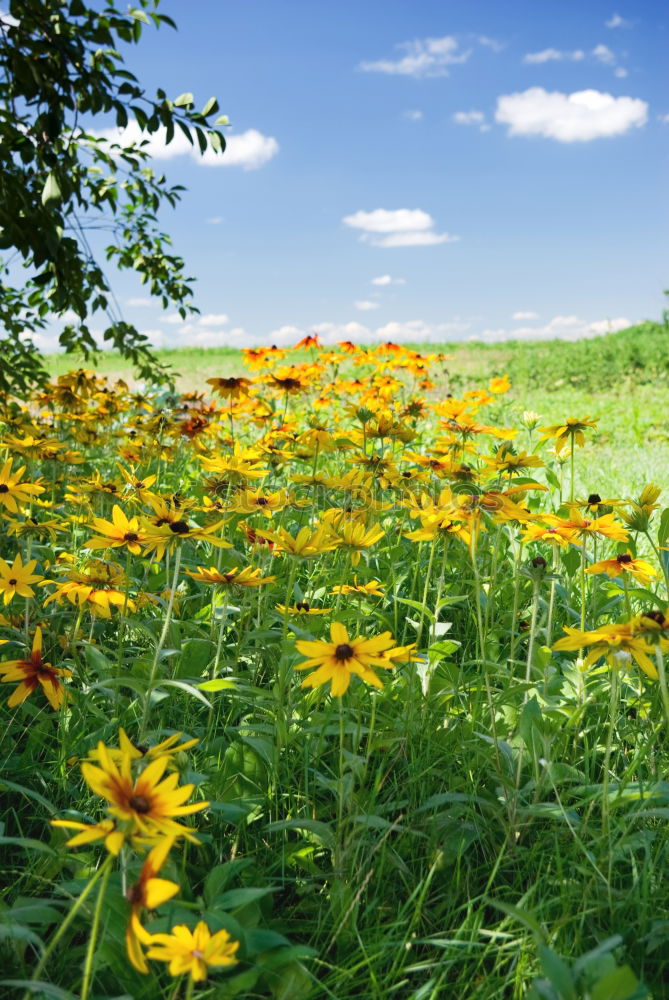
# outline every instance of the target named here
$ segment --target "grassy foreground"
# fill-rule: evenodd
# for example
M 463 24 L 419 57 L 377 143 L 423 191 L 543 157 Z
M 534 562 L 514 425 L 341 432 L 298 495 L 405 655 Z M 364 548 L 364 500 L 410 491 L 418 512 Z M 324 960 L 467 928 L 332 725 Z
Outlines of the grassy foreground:
M 180 352 L 183 396 L 110 387 L 90 375 L 63 376 L 32 401 L 3 401 L 0 558 L 3 797 L 0 988 L 9 997 L 158 1000 L 209 998 L 464 1000 L 631 1000 L 668 996 L 669 702 L 664 658 L 669 650 L 665 410 L 667 366 L 666 330 L 650 326 L 583 345 L 452 346 L 456 361 L 423 361 L 407 349 L 270 351 L 240 354 Z

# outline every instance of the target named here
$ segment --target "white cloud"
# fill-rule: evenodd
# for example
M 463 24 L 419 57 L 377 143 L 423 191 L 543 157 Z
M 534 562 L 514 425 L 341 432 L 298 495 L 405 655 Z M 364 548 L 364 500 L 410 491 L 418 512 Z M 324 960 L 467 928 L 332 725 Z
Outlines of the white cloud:
M 504 48 L 504 44 L 493 38 L 486 36 L 478 36 L 477 40 L 479 44 L 490 49 L 495 52 L 501 52 Z
M 152 301 L 150 298 L 142 297 L 138 297 L 134 298 L 130 298 L 126 300 L 126 304 L 131 307 L 148 307 L 152 305 Z
M 447 233 L 440 234 L 430 231 L 419 231 L 415 232 L 402 232 L 392 233 L 382 236 L 370 236 L 366 234 L 360 239 L 376 247 L 389 248 L 435 245 L 445 243 L 458 242 L 461 237 Z
M 398 60 L 383 60 L 361 63 L 359 67 L 362 71 L 417 77 L 429 77 L 448 76 L 448 66 L 466 62 L 472 50 L 460 52 L 458 40 L 451 36 L 445 36 L 441 38 L 429 38 L 401 43 L 395 47 L 406 53 Z
M 509 329 L 487 329 L 469 339 L 478 341 L 493 342 L 508 340 L 550 340 L 557 339 L 571 341 L 598 336 L 603 334 L 616 332 L 632 325 L 630 320 L 624 317 L 589 322 L 575 315 L 568 316 L 556 316 L 543 326 L 528 326 Z
M 585 57 L 585 52 L 581 50 L 565 51 L 561 51 L 554 48 L 548 48 L 538 52 L 525 54 L 523 58 L 523 62 L 529 64 L 541 64 L 552 61 L 582 61 Z
M 626 78 L 628 75 L 628 71 L 623 67 L 617 67 L 614 71 L 614 75 L 618 78 Z
M 173 325 L 179 324 L 183 323 L 183 318 L 177 313 L 171 313 L 163 317 L 163 322 Z
M 213 216 L 205 220 L 206 224 L 211 225 L 219 225 L 224 221 L 224 217 L 220 216 Z
M 403 113 L 404 118 L 410 121 L 416 122 L 422 120 L 423 116 L 423 111 L 416 109 L 408 110 Z
M 632 26 L 632 22 L 622 17 L 615 12 L 610 19 L 605 22 L 605 26 L 610 29 L 621 28 L 628 28 Z
M 361 311 L 369 311 L 373 310 L 378 309 L 380 304 L 378 302 L 369 300 L 362 300 L 360 301 L 355 301 L 354 304 L 355 308 Z
M 588 90 L 567 94 L 559 92 L 549 92 L 539 87 L 533 87 L 523 92 L 500 96 L 497 101 L 496 121 L 509 126 L 507 135 L 538 135 L 564 142 L 580 142 L 623 134 L 634 127 L 640 127 L 646 123 L 648 115 L 648 104 L 643 100 L 625 96 L 616 98 L 609 94 L 593 90 Z
M 616 61 L 615 54 L 605 44 L 599 44 L 591 51 L 594 58 L 606 65 L 614 65 Z
M 375 233 L 389 233 L 393 232 L 427 230 L 434 226 L 434 221 L 429 214 L 419 209 L 401 209 L 395 210 L 377 209 L 369 212 L 360 210 L 351 215 L 344 217 L 342 221 L 348 226 Z
M 151 346 L 157 349 L 160 349 L 169 346 L 168 340 L 161 329 L 141 329 L 139 332 L 147 338 Z M 108 349 L 108 345 L 106 345 L 106 349 Z
M 402 278 L 394 278 L 388 274 L 376 277 L 371 280 L 371 284 L 378 286 L 401 285 L 406 284 L 406 280 Z
M 279 144 L 275 138 L 266 136 L 255 129 L 249 129 L 238 135 L 232 135 L 226 138 L 226 150 L 222 155 L 209 148 L 201 157 L 201 162 L 208 166 L 239 166 L 246 171 L 257 169 L 272 159 L 279 152 Z
M 198 326 L 206 327 L 215 326 L 223 326 L 229 322 L 229 317 L 225 314 L 206 314 L 198 317 L 197 322 Z
M 517 311 L 512 315 L 512 319 L 517 320 L 534 320 L 539 318 L 539 314 L 535 312 L 531 311 Z
M 429 214 L 419 209 L 401 209 L 395 210 L 377 209 L 370 212 L 361 210 L 343 218 L 344 224 L 350 227 L 363 230 L 360 241 L 369 243 L 374 246 L 385 247 L 422 246 L 456 241 L 460 238 L 447 233 L 439 234 L 434 231 L 435 221 Z
M 477 126 L 482 133 L 490 130 L 490 125 L 486 123 L 485 116 L 483 112 L 476 110 L 472 110 L 467 112 L 461 111 L 453 113 L 453 121 L 458 124 L 468 126 Z
M 89 130 L 91 134 L 122 146 L 143 143 L 143 147 L 154 159 L 172 159 L 179 156 L 188 155 L 200 165 L 225 167 L 238 166 L 245 170 L 257 169 L 275 156 L 279 150 L 279 145 L 273 137 L 264 136 L 257 129 L 250 129 L 238 135 L 231 135 L 226 138 L 226 150 L 222 155 L 209 148 L 202 155 L 197 144 L 191 145 L 181 131 L 177 130 L 171 143 L 166 143 L 166 129 L 162 127 L 152 134 L 142 132 L 137 122 L 132 120 L 124 129 Z
M 667 114 L 662 114 L 658 115 L 658 119 L 661 123 L 665 124 L 669 124 L 669 113 L 665 113 Z

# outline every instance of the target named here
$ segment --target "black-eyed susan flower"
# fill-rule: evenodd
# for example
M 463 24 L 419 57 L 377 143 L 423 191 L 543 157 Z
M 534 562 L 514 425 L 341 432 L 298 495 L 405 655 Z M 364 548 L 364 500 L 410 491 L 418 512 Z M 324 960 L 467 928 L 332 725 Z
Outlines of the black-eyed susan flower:
M 220 587 L 256 587 L 275 582 L 276 576 L 263 577 L 261 569 L 248 566 L 243 568 L 235 567 L 229 570 L 223 571 L 213 567 L 208 568 L 198 567 L 196 571 L 185 570 L 186 574 L 196 581 Z
M 36 560 L 30 560 L 24 566 L 21 553 L 16 553 L 11 567 L 5 560 L 0 557 L 0 592 L 3 596 L 3 604 L 8 605 L 17 594 L 22 597 L 30 598 L 34 596 L 34 591 L 31 585 L 43 580 L 43 576 L 33 573 L 36 566 Z
M 337 548 L 340 540 L 330 532 L 321 527 L 313 530 L 305 526 L 298 530 L 297 536 L 292 536 L 285 528 L 279 528 L 274 532 L 256 530 L 256 535 L 266 539 L 274 544 L 275 551 L 294 557 L 303 559 L 313 558 Z
M 132 555 L 139 555 L 147 541 L 147 534 L 146 529 L 134 515 L 129 520 L 119 505 L 115 504 L 113 508 L 111 521 L 97 517 L 92 518 L 92 529 L 98 533 L 86 542 L 84 547 L 91 549 L 126 548 Z
M 148 854 L 142 866 L 138 880 L 127 889 L 126 898 L 132 907 L 125 934 L 126 948 L 129 960 L 135 969 L 143 974 L 149 971 L 142 947 L 152 944 L 152 937 L 141 924 L 142 911 L 153 911 L 176 895 L 180 888 L 178 884 L 170 880 L 158 877 L 159 873 L 166 861 L 174 842 L 172 838 L 164 837 Z
M 1 682 L 6 683 L 19 682 L 7 702 L 9 708 L 23 703 L 37 688 L 41 689 L 54 710 L 59 710 L 65 701 L 66 693 L 62 680 L 72 676 L 72 672 L 64 668 L 56 668 L 42 659 L 42 628 L 36 627 L 30 659 L 26 660 L 17 659 L 0 662 Z
M 368 528 L 363 524 L 355 520 L 346 519 L 342 513 L 339 516 L 329 520 L 329 524 L 334 532 L 339 542 L 339 548 L 349 553 L 352 566 L 356 566 L 360 563 L 361 553 L 376 544 L 385 534 L 384 530 L 378 524 Z
M 149 839 L 163 836 L 180 837 L 197 842 L 192 828 L 180 824 L 173 818 L 192 814 L 208 807 L 208 802 L 185 804 L 195 788 L 193 783 L 178 787 L 178 775 L 175 771 L 163 778 L 168 762 L 167 757 L 163 756 L 150 762 L 138 776 L 133 777 L 130 757 L 124 754 L 119 766 L 115 763 L 103 742 L 98 742 L 97 747 L 99 766 L 86 762 L 81 765 L 82 775 L 92 791 L 104 798 L 110 805 L 108 812 L 127 829 L 129 835 L 139 835 Z
M 382 687 L 381 681 L 371 667 L 393 668 L 394 664 L 390 656 L 394 641 L 389 631 L 372 638 L 357 637 L 351 640 L 344 625 L 334 621 L 330 627 L 331 641 L 315 640 L 297 640 L 296 649 L 308 659 L 297 665 L 295 669 L 304 670 L 314 667 L 318 668 L 303 680 L 302 688 L 314 688 L 330 682 L 332 696 L 341 696 L 347 691 L 352 676 L 357 675 L 366 683 L 378 688 Z
M 206 383 L 212 387 L 212 390 L 223 398 L 230 399 L 239 399 L 248 396 L 252 388 L 252 380 L 242 377 L 217 377 L 207 379 Z
M 583 418 L 569 418 L 562 424 L 539 428 L 541 435 L 541 440 L 547 440 L 554 439 L 556 453 L 560 454 L 568 444 L 572 446 L 583 446 L 585 442 L 585 430 L 589 428 L 595 428 L 600 418 L 591 419 L 589 415 Z
M 629 552 L 621 554 L 614 558 L 600 561 L 587 568 L 586 573 L 597 575 L 605 574 L 612 578 L 625 574 L 629 574 L 644 585 L 649 583 L 658 576 L 658 572 L 651 564 L 644 560 L 636 558 Z
M 19 513 L 19 505 L 27 503 L 34 497 L 38 496 L 44 492 L 44 488 L 38 483 L 21 482 L 26 467 L 22 466 L 12 473 L 13 458 L 9 458 L 5 462 L 0 473 L 0 505 L 13 514 Z
M 576 628 L 564 627 L 566 636 L 558 640 L 552 647 L 555 651 L 577 651 L 590 646 L 582 665 L 584 670 L 596 663 L 599 659 L 604 658 L 609 665 L 615 668 L 623 667 L 634 660 L 646 675 L 656 681 L 658 677 L 657 670 L 652 659 L 653 647 L 643 635 L 635 634 L 631 622 L 618 624 L 604 625 L 593 631 L 582 631 Z
M 275 609 L 283 615 L 296 616 L 312 616 L 325 615 L 331 612 L 331 608 L 317 608 L 313 607 L 306 601 L 298 601 L 290 607 L 283 604 L 277 604 Z
M 125 607 L 126 611 L 136 611 L 136 604 L 126 593 L 127 581 L 124 571 L 120 566 L 100 560 L 92 560 L 80 570 L 70 569 L 67 574 L 67 579 L 56 583 L 54 592 L 49 595 L 44 602 L 45 607 L 53 601 L 60 603 L 65 600 L 78 607 L 86 607 L 91 613 L 110 620 L 112 609 Z
M 584 518 L 576 508 L 571 508 L 569 518 L 562 519 L 555 515 L 544 515 L 543 520 L 549 525 L 571 530 L 574 535 L 582 538 L 597 535 L 616 542 L 626 542 L 628 538 L 628 533 L 622 525 L 616 521 L 613 514 L 602 515 L 592 519 Z
M 229 967 L 237 964 L 236 954 L 240 942 L 232 940 L 227 930 L 222 930 L 212 935 L 206 923 L 200 920 L 192 932 L 186 925 L 177 925 L 172 928 L 172 933 L 152 935 L 147 958 L 168 963 L 169 974 L 175 976 L 189 974 L 193 982 L 200 982 L 206 979 L 210 968 L 218 968 Z
M 102 840 L 108 852 L 114 856 L 118 856 L 127 836 L 123 830 L 118 829 L 116 822 L 110 819 L 106 819 L 96 823 L 88 824 L 77 821 L 67 820 L 51 820 L 50 825 L 67 830 L 78 831 L 65 842 L 67 847 L 79 847 Z
M 231 548 L 230 544 L 217 534 L 226 522 L 222 520 L 210 525 L 203 527 L 182 518 L 160 526 L 148 524 L 145 529 L 143 547 L 146 554 L 153 554 L 157 560 L 162 559 L 166 550 L 172 551 L 185 542 L 207 542 L 213 546 L 220 548 Z
M 385 596 L 385 589 L 383 584 L 375 580 L 364 583 L 358 583 L 357 576 L 354 576 L 354 583 L 334 586 L 331 591 L 332 594 L 353 595 L 364 597 L 376 597 L 381 598 Z
M 200 741 L 196 738 L 181 742 L 183 734 L 179 732 L 172 734 L 153 746 L 139 746 L 132 742 L 124 729 L 119 727 L 119 748 L 104 747 L 110 758 L 120 767 L 124 757 L 128 757 L 131 761 L 149 761 L 164 758 L 168 760 L 168 768 L 174 766 L 173 758 L 179 753 L 193 748 Z M 88 754 L 88 760 L 99 763 L 100 757 L 98 747 L 94 747 Z

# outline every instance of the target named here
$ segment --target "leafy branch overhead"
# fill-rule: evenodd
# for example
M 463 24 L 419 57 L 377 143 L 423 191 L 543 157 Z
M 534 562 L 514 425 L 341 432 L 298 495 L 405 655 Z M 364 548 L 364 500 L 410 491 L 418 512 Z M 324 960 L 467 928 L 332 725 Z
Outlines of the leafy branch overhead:
M 158 217 L 162 205 L 176 206 L 184 188 L 170 185 L 151 168 L 147 137 L 159 132 L 168 145 L 178 130 L 202 151 L 224 152 L 225 140 L 218 127 L 227 123 L 214 97 L 198 112 L 191 92 L 170 100 L 161 88 L 151 97 L 124 64 L 122 46 L 139 43 L 145 26 L 176 27 L 169 17 L 158 12 L 159 0 L 140 0 L 137 6 L 121 11 L 112 3 L 99 10 L 81 0 L 10 0 L 8 13 L 0 18 L 0 254 L 0 324 L 3 328 L 0 389 L 17 389 L 46 376 L 31 335 L 45 328 L 49 320 L 68 311 L 76 315 L 77 322 L 65 326 L 59 337 L 62 348 L 92 356 L 98 347 L 89 326 L 91 314 L 102 311 L 109 318 L 103 339 L 133 363 L 143 377 L 155 375 L 159 366 L 145 336 L 121 317 L 104 266 L 104 257 L 121 270 L 132 270 L 165 307 L 173 303 L 183 317 L 195 310 L 191 302 L 193 278 L 185 274 L 184 260 L 173 252 L 169 236 L 161 230 Z M 135 121 L 143 138 L 128 144 L 104 138 L 95 131 L 98 118 L 103 126 L 115 125 L 121 130 Z M 104 234 L 103 253 L 92 247 L 89 233 Z

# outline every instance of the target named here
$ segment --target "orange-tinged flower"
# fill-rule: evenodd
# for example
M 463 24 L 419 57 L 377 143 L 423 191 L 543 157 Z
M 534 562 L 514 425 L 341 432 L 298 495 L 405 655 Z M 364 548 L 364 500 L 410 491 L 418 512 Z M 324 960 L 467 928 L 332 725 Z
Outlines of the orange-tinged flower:
M 193 982 L 204 981 L 207 977 L 209 968 L 228 967 L 237 964 L 236 953 L 239 947 L 239 941 L 233 941 L 226 930 L 222 930 L 212 935 L 208 927 L 203 921 L 199 921 L 193 932 L 185 925 L 173 926 L 171 934 L 158 934 L 151 936 L 151 942 L 147 954 L 148 958 L 169 963 L 169 972 L 173 977 L 189 973 Z
M 356 575 L 354 577 L 354 583 L 351 585 L 338 585 L 333 587 L 331 591 L 332 594 L 352 595 L 372 597 L 384 597 L 384 585 L 378 581 L 374 580 L 367 583 L 358 583 Z
M 148 761 L 166 757 L 169 767 L 174 767 L 173 758 L 177 753 L 191 749 L 200 741 L 196 738 L 180 743 L 183 735 L 181 732 L 174 733 L 152 747 L 139 747 L 130 740 L 124 729 L 119 727 L 119 748 L 104 747 L 110 758 L 120 767 L 124 757 L 128 757 L 131 761 L 143 760 Z M 100 762 L 99 751 L 97 747 L 89 752 L 88 759 L 95 762 Z
M 42 576 L 33 572 L 36 566 L 36 560 L 31 560 L 24 565 L 20 553 L 16 553 L 11 567 L 5 560 L 0 558 L 0 590 L 3 594 L 3 604 L 8 605 L 16 595 L 29 598 L 34 596 L 34 591 L 31 585 L 42 580 Z
M 300 640 L 296 642 L 296 650 L 309 658 L 305 662 L 298 664 L 295 669 L 302 670 L 317 667 L 315 671 L 303 680 L 302 688 L 313 688 L 330 682 L 332 696 L 342 696 L 348 689 L 352 675 L 357 675 L 366 683 L 378 688 L 383 686 L 371 666 L 391 668 L 395 665 L 390 656 L 400 648 L 393 649 L 393 640 L 390 631 L 369 639 L 362 637 L 351 639 L 343 624 L 335 622 L 330 625 L 331 641 L 315 640 Z
M 613 514 L 608 514 L 592 519 L 583 518 L 579 511 L 574 506 L 570 511 L 570 519 L 562 519 L 554 515 L 544 515 L 544 521 L 550 525 L 572 530 L 574 535 L 585 537 L 597 534 L 616 542 L 626 542 L 628 538 L 628 533 L 622 525 L 616 521 Z
M 206 383 L 212 386 L 213 391 L 222 397 L 236 399 L 243 398 L 249 395 L 252 385 L 252 380 L 241 377 L 218 377 L 206 379 Z
M 185 804 L 195 788 L 191 783 L 177 788 L 179 776 L 175 771 L 163 778 L 168 762 L 165 756 L 152 760 L 137 777 L 133 779 L 130 756 L 124 755 L 118 767 L 104 743 L 100 742 L 96 745 L 100 767 L 87 762 L 82 763 L 81 768 L 84 779 L 91 789 L 110 803 L 109 813 L 118 820 L 127 824 L 131 834 L 138 834 L 147 838 L 155 838 L 159 836 L 182 836 L 197 843 L 192 829 L 176 822 L 173 817 L 188 815 L 208 807 L 208 802 Z
M 156 559 L 161 560 L 166 550 L 173 550 L 180 544 L 187 541 L 204 541 L 218 548 L 231 548 L 230 544 L 216 534 L 226 522 L 221 520 L 211 525 L 204 527 L 193 525 L 187 520 L 180 519 L 160 526 L 150 525 L 146 528 L 144 540 L 144 552 L 149 553 L 154 553 Z
M 506 373 L 504 376 L 492 378 L 489 383 L 489 391 L 494 394 L 503 394 L 509 391 L 511 387 L 511 383 L 508 375 Z
M 6 703 L 11 708 L 25 701 L 36 688 L 41 687 L 47 699 L 54 710 L 60 709 L 66 697 L 66 691 L 60 679 L 72 677 L 72 672 L 64 668 L 56 668 L 42 660 L 42 629 L 38 626 L 35 631 L 30 660 L 10 660 L 0 663 L 0 674 L 4 675 L 1 679 L 2 683 L 20 682 Z

